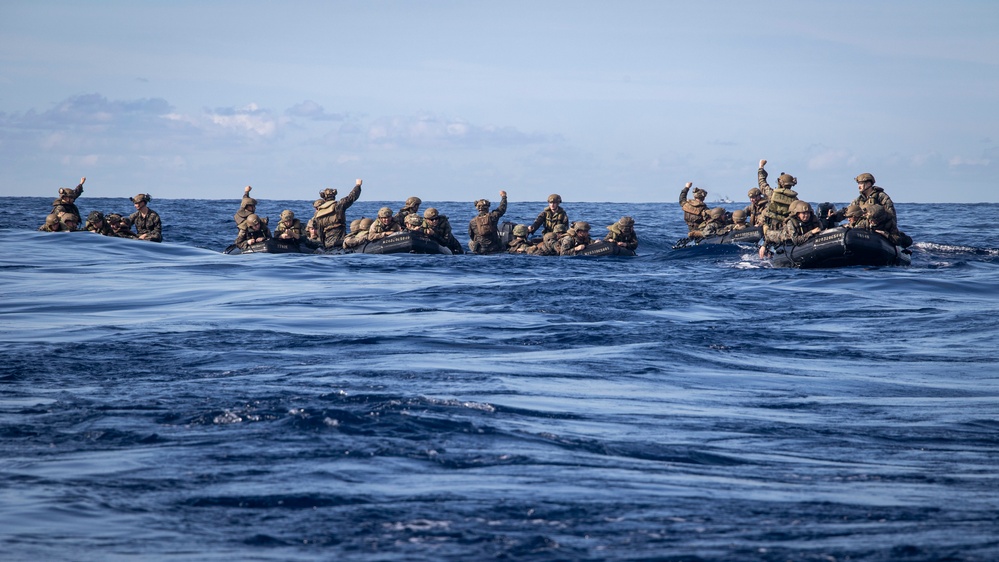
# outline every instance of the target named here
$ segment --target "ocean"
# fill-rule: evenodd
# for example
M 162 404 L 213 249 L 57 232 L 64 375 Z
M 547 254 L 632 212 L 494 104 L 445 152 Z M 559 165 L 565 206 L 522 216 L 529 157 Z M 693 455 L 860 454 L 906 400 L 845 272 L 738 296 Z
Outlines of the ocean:
M 806 270 L 772 268 L 743 247 L 671 249 L 686 232 L 674 195 L 657 204 L 563 203 L 571 220 L 589 220 L 596 236 L 622 215 L 634 216 L 640 241 L 637 257 L 221 254 L 235 237 L 233 200 L 158 200 L 149 203 L 163 218 L 164 243 L 38 232 L 53 198 L 0 198 L 0 554 L 2 560 L 546 560 L 989 561 L 999 559 L 999 371 L 994 347 L 999 336 L 999 205 L 897 204 L 900 227 L 915 239 L 911 266 Z M 462 243 L 474 208 L 470 202 L 423 202 L 447 215 Z M 257 209 L 274 223 L 283 208 L 311 217 L 311 201 L 261 200 Z M 82 211 L 132 212 L 129 201 L 84 196 L 76 202 Z M 511 201 L 505 220 L 529 224 L 545 203 Z M 347 217 L 373 216 L 385 202 L 365 200 L 368 188 Z

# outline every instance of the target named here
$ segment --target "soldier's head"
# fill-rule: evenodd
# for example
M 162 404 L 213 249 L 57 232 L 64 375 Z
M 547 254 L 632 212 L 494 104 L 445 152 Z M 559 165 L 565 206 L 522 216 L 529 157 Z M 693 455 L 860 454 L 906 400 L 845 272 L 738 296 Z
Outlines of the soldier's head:
M 547 201 L 551 210 L 555 211 L 554 210 L 558 208 L 562 201 L 561 195 L 555 193 L 548 195 Z
M 474 205 L 479 212 L 480 213 L 486 213 L 489 211 L 491 204 L 488 200 L 484 199 L 479 199 L 474 202 Z
M 407 229 L 412 230 L 419 230 L 422 225 L 422 220 L 417 213 L 411 213 L 405 217 L 405 222 Z
M 858 185 L 858 191 L 862 194 L 870 196 L 873 192 L 873 188 L 875 183 L 875 179 L 873 175 L 869 173 L 863 173 L 858 175 L 855 179 Z
M 91 224 L 98 225 L 104 222 L 105 218 L 102 212 L 94 210 L 90 212 L 88 216 L 87 222 Z
M 632 230 L 634 226 L 634 219 L 629 216 L 622 216 L 618 222 L 619 227 L 623 233 Z
M 319 193 L 320 198 L 324 201 L 335 201 L 338 191 L 334 188 L 326 188 Z
M 747 194 L 748 194 L 749 200 L 755 203 L 762 198 L 762 192 L 759 188 L 755 188 L 750 189 Z
M 778 186 L 785 189 L 790 189 L 797 184 L 797 179 L 789 174 L 785 173 L 781 173 L 778 178 Z
M 726 215 L 726 209 L 721 207 L 717 207 L 709 210 L 709 217 L 712 222 L 719 222 L 723 221 Z
M 789 206 L 789 211 L 792 215 L 796 215 L 798 219 L 804 221 L 809 219 L 813 211 L 810 204 L 802 200 L 796 200 Z
M 563 223 L 558 223 L 553 227 L 552 231 L 557 235 L 563 233 L 567 233 L 568 229 L 566 225 Z
M 60 200 L 65 203 L 70 203 L 76 200 L 76 194 L 74 190 L 67 188 L 59 188 L 59 192 L 58 190 Z
M 392 210 L 388 207 L 383 207 L 379 209 L 377 215 L 378 221 L 383 224 L 389 224 L 393 217 Z
M 884 207 L 878 204 L 873 204 L 866 207 L 866 214 L 869 227 L 872 229 L 887 223 L 890 217 Z
M 707 191 L 701 188 L 695 188 L 693 193 L 696 200 L 703 202 L 707 195 Z
M 119 229 L 122 224 L 122 216 L 116 213 L 108 214 L 106 218 L 108 224 L 114 229 Z
M 575 232 L 575 236 L 578 238 L 584 238 L 588 237 L 591 228 L 589 223 L 585 221 L 577 221 L 573 224 L 573 228 Z
M 526 238 L 529 234 L 527 226 L 523 224 L 517 224 L 513 229 L 512 233 L 514 237 Z
M 258 215 L 254 214 L 247 215 L 246 222 L 247 226 L 255 229 L 260 227 L 261 221 Z
M 47 216 L 45 222 L 45 226 L 50 229 L 60 229 L 62 225 L 58 213 L 52 213 Z
M 248 197 L 243 197 L 241 200 L 240 210 L 246 210 L 251 213 L 255 212 L 257 202 L 254 198 Z
M 374 222 L 374 219 L 365 217 L 361 219 L 359 226 L 361 231 L 365 231 L 369 230 L 371 226 Z
M 359 231 L 360 227 L 361 219 L 355 219 L 350 222 L 349 232 L 351 233 L 355 233 Z
M 314 209 L 318 210 L 323 204 L 325 201 L 321 198 L 314 201 L 313 204 Z
M 73 213 L 60 213 L 59 216 L 60 222 L 69 230 L 75 230 L 78 228 L 80 220 L 78 216 Z
M 424 211 L 423 215 L 426 220 L 431 222 L 435 222 L 438 220 L 439 214 L 437 209 L 433 207 L 429 207 Z
M 294 212 L 285 208 L 280 215 L 280 221 L 290 225 L 294 221 L 295 217 Z
M 733 224 L 738 225 L 746 225 L 747 216 L 745 211 L 741 209 L 732 212 L 732 220 Z
M 141 209 L 147 206 L 148 203 L 151 199 L 150 195 L 141 193 L 129 199 L 134 205 L 136 209 Z
M 421 198 L 414 196 L 410 196 L 412 197 L 407 198 L 404 205 L 404 209 L 409 209 L 415 212 L 417 211 L 422 202 Z
M 850 224 L 855 224 L 864 217 L 864 211 L 860 205 L 854 204 L 850 204 L 847 208 L 844 213 Z

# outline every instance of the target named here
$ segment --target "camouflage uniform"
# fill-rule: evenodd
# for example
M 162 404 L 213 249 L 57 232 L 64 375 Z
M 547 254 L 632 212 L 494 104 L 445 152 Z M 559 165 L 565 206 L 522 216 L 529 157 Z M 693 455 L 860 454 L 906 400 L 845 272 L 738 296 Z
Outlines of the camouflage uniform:
M 255 213 L 257 202 L 255 199 L 247 196 L 244 191 L 244 196 L 241 200 L 240 207 L 233 217 L 236 224 L 237 228 L 242 228 L 245 221 L 248 216 Z
M 284 210 L 281 215 L 281 219 L 275 228 L 274 234 L 274 238 L 290 242 L 297 242 L 305 238 L 304 228 L 299 219 L 295 218 L 294 213 L 289 210 Z M 289 235 L 285 238 L 281 238 L 284 233 Z
M 395 221 L 402 225 L 406 225 L 405 218 L 411 214 L 418 214 L 419 208 L 423 201 L 418 197 L 412 196 L 405 201 L 404 205 L 395 216 Z
M 568 230 L 567 235 L 559 240 L 558 250 L 559 256 L 570 256 L 575 255 L 580 251 L 593 242 L 589 235 L 590 228 L 589 224 L 584 221 L 578 221 Z M 575 249 L 580 245 L 584 247 L 579 250 Z
M 358 182 L 348 195 L 339 201 L 335 200 L 337 192 L 335 189 L 326 189 L 321 192 L 322 202 L 317 208 L 312 220 L 317 232 L 317 236 L 322 241 L 325 248 L 330 250 L 342 247 L 343 240 L 346 235 L 346 226 L 345 212 L 359 197 L 361 193 L 361 184 L 359 180 Z
M 751 188 L 747 194 L 750 199 L 750 204 L 744 210 L 749 218 L 749 224 L 755 227 L 764 226 L 766 211 L 769 201 L 768 197 L 765 196 L 760 188 Z M 754 202 L 754 197 L 758 198 Z
M 543 227 L 542 234 L 553 232 L 555 225 L 563 224 L 568 228 L 569 222 L 566 211 L 559 206 L 562 201 L 560 194 L 551 194 L 547 199 L 549 204 L 555 203 L 557 207 L 553 210 L 550 205 L 543 210 L 528 228 L 529 234 L 533 234 L 539 227 Z
M 637 249 L 639 243 L 636 232 L 634 230 L 634 220 L 629 216 L 624 216 L 615 223 L 607 227 L 609 233 L 605 236 L 604 240 L 608 242 L 621 245 L 625 248 L 633 251 Z
M 544 235 L 541 242 L 528 248 L 527 253 L 531 255 L 546 256 L 551 256 L 558 255 L 557 244 L 557 235 L 555 232 L 551 232 Z
M 792 213 L 785 222 L 783 232 L 783 240 L 797 246 L 804 243 L 815 235 L 811 231 L 817 228 L 821 230 L 822 226 L 819 220 L 812 211 L 810 205 L 803 201 L 796 201 Z M 807 209 L 809 213 L 809 217 L 806 221 L 801 221 L 797 213 L 796 208 Z
M 162 229 L 160 217 L 157 213 L 148 207 L 148 202 L 150 198 L 148 194 L 140 194 L 130 199 L 135 203 L 139 200 L 144 201 L 144 205 L 138 210 L 130 215 L 129 219 L 131 224 L 135 227 L 136 238 L 146 235 L 145 240 L 155 242 L 162 242 Z M 141 212 L 145 210 L 145 215 Z
M 719 235 L 724 234 L 725 230 L 728 225 L 726 219 L 726 210 L 721 207 L 712 208 L 708 213 L 708 217 L 706 222 L 702 227 L 701 231 L 704 236 Z
M 133 239 L 137 237 L 131 230 L 131 222 L 128 217 L 123 217 L 115 212 L 107 216 L 106 219 L 111 229 L 111 236 L 116 237 Z
M 507 198 L 504 194 L 498 207 L 493 211 L 489 212 L 489 202 L 484 199 L 477 200 L 475 207 L 479 210 L 479 215 L 471 220 L 468 227 L 469 247 L 472 252 L 478 254 L 485 254 L 500 253 L 505 250 L 498 235 L 498 221 L 505 214 L 507 207 Z
M 64 188 L 59 189 L 60 196 L 53 201 L 51 213 L 58 215 L 62 213 L 67 213 L 75 215 L 79 218 L 82 218 L 78 208 L 75 204 L 75 200 L 84 192 L 82 181 L 74 189 Z M 63 199 L 64 196 L 68 197 L 68 201 Z
M 732 213 L 732 224 L 727 226 L 725 232 L 729 232 L 751 228 L 747 221 L 747 212 L 744 210 L 737 210 Z
M 345 238 L 342 244 L 344 249 L 354 248 L 362 245 L 368 241 L 368 233 L 370 228 L 374 221 L 369 218 L 363 218 L 352 221 L 352 225 L 351 232 Z
M 440 214 L 435 208 L 431 207 L 424 211 L 424 217 L 423 226 L 430 229 L 432 232 L 431 236 L 435 238 L 440 243 L 450 249 L 453 254 L 463 254 L 464 251 L 461 245 L 453 235 L 451 226 L 448 217 Z
M 758 168 L 758 181 L 762 193 L 770 193 L 764 221 L 764 239 L 769 244 L 779 244 L 784 238 L 784 223 L 790 214 L 789 208 L 792 203 L 797 200 L 797 192 L 791 189 L 796 184 L 797 180 L 788 174 L 780 174 L 777 188 L 771 188 L 767 182 L 768 174 L 764 168 Z
M 700 188 L 695 188 L 694 193 L 696 198 L 692 200 L 687 198 L 690 187 L 685 186 L 680 193 L 678 201 L 684 213 L 684 220 L 687 225 L 690 236 L 700 236 L 700 231 L 705 221 L 705 215 L 707 211 L 707 207 L 704 202 L 707 192 Z
M 368 236 L 368 241 L 375 241 L 386 237 L 394 233 L 403 231 L 403 227 L 397 222 L 392 214 L 391 209 L 387 207 L 384 207 L 379 210 L 377 219 L 372 224 L 369 229 Z M 390 219 L 384 224 L 381 219 L 385 218 Z
M 50 213 L 46 218 L 45 223 L 37 229 L 38 231 L 47 232 L 62 232 L 67 230 L 65 226 L 59 218 L 58 213 Z
M 522 254 L 527 253 L 531 245 L 527 238 L 529 231 L 527 225 L 517 224 L 513 230 L 513 238 L 508 244 L 507 252 L 513 254 Z
M 252 214 L 247 217 L 239 231 L 235 243 L 240 248 L 245 251 L 249 249 L 254 242 L 250 242 L 259 238 L 266 240 L 271 239 L 271 234 L 266 224 L 256 214 Z
M 99 211 L 92 211 L 89 215 L 85 226 L 85 230 L 106 236 L 111 236 L 112 232 L 111 228 L 108 224 L 103 214 Z

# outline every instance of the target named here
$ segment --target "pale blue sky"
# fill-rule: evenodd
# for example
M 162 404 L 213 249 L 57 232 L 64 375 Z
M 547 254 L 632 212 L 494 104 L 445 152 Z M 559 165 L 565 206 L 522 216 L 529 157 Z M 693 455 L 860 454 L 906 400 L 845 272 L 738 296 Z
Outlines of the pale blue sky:
M 801 196 L 809 201 L 846 201 L 855 195 L 854 175 L 869 171 L 898 202 L 999 202 L 999 1 L 686 2 L 440 1 L 405 2 L 95 1 L 6 0 L 0 4 L 0 194 L 47 196 L 87 175 L 87 196 L 123 196 L 146 190 L 156 197 L 235 198 L 248 183 L 260 198 L 313 199 L 323 187 L 349 188 L 357 177 L 365 179 L 365 200 L 471 200 L 508 189 L 511 199 L 539 201 L 556 191 L 567 201 L 673 201 L 685 181 L 740 201 L 754 184 L 758 159 L 767 158 L 772 175 L 785 171 L 798 177 Z

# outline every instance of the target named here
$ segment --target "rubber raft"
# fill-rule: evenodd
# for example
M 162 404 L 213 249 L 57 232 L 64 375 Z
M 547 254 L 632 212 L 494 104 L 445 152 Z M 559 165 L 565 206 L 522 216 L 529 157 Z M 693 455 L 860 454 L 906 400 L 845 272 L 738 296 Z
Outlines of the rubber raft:
M 854 266 L 907 266 L 911 264 L 911 252 L 893 244 L 885 237 L 875 232 L 863 229 L 838 227 L 821 232 L 802 245 L 794 246 L 789 244 L 776 249 L 771 262 L 776 267 L 813 268 L 828 268 Z
M 339 254 L 366 253 L 371 254 L 409 253 L 414 254 L 452 254 L 450 249 L 440 244 L 435 240 L 419 233 L 409 232 L 402 232 L 375 241 L 367 242 L 357 247 L 332 251 L 310 248 L 303 244 L 272 239 L 250 245 L 246 249 L 242 249 L 235 245 L 231 245 L 225 249 L 223 253 L 231 255 L 253 253 L 269 253 L 274 254 L 291 253 L 324 254 L 322 253 Z
M 721 235 L 712 235 L 700 238 L 685 238 L 678 240 L 673 249 L 687 248 L 696 246 L 726 244 L 756 245 L 763 237 L 763 231 L 762 227 L 751 227 L 739 230 L 733 230 Z

